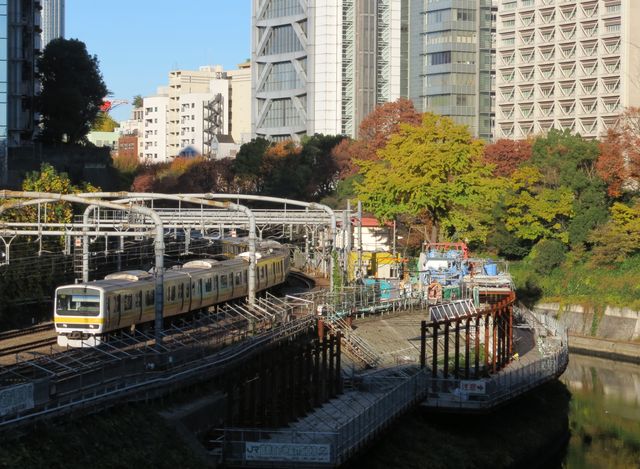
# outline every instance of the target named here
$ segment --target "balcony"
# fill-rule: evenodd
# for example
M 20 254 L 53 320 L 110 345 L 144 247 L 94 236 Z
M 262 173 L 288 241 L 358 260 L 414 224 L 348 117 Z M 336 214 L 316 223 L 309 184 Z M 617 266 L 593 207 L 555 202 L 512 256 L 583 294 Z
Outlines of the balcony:
M 544 85 L 539 87 L 539 93 L 541 98 L 544 98 L 548 99 L 553 97 L 554 95 L 554 89 L 555 89 L 554 85 Z
M 544 117 L 549 117 L 553 115 L 554 111 L 554 105 L 552 104 L 550 105 L 539 105 L 539 113 Z
M 582 5 L 582 9 L 583 17 L 586 18 L 593 18 L 597 16 L 598 12 L 598 7 L 597 3 L 593 3 L 588 5 Z
M 550 67 L 544 67 L 546 68 L 541 67 L 539 68 L 541 77 L 544 79 L 548 80 L 554 78 L 555 68 L 556 67 L 552 66 Z

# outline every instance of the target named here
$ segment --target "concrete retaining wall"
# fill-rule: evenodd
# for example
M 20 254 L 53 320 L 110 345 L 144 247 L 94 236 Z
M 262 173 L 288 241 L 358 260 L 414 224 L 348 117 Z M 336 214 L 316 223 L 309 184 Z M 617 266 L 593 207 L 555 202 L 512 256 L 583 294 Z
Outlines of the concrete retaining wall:
M 581 305 L 561 305 L 557 303 L 539 303 L 533 310 L 546 314 L 551 314 L 558 317 L 561 322 L 567 327 L 570 333 L 604 339 L 623 341 L 634 341 L 640 339 L 640 312 L 625 308 L 611 307 L 607 306 L 604 311 L 595 311 L 591 308 L 586 308 Z
M 537 312 L 557 317 L 567 328 L 570 335 L 569 344 L 570 351 L 598 356 L 606 358 L 640 363 L 640 312 L 628 308 L 606 307 L 604 311 L 595 311 L 591 308 L 586 308 L 581 305 L 561 305 L 557 303 L 540 303 L 533 309 Z

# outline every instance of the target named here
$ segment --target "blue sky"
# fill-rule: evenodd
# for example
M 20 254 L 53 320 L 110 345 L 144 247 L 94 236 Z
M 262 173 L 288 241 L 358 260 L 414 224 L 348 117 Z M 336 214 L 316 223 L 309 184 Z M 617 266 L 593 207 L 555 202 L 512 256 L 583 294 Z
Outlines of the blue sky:
M 111 0 L 107 2 L 98 2 L 94 0 L 66 0 L 66 38 L 76 38 L 86 43 L 89 53 L 98 57 L 102 74 L 113 99 L 124 99 L 131 101 L 134 94 L 149 95 L 155 93 L 157 87 L 166 84 L 169 71 L 176 69 L 196 69 L 202 65 L 222 64 L 225 69 L 233 69 L 250 56 L 251 0 Z M 111 114 L 117 121 L 129 118 L 131 106 L 122 105 L 113 110 Z

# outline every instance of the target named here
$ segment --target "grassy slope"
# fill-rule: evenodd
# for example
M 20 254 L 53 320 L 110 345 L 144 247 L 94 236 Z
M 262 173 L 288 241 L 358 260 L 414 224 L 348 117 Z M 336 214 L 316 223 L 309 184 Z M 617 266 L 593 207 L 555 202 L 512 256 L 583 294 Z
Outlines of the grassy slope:
M 149 407 L 127 406 L 95 415 L 85 416 L 71 422 L 42 426 L 35 431 L 20 439 L 0 444 L 0 468 L 21 468 L 38 469 L 63 468 L 67 469 L 82 468 L 200 468 L 204 465 L 190 453 L 175 434 Z
M 559 268 L 553 270 L 549 275 L 545 276 L 534 273 L 527 261 L 518 262 L 510 264 L 510 269 L 518 288 L 524 288 L 527 280 L 541 288 L 542 292 L 541 301 L 553 301 L 565 304 L 584 304 L 600 309 L 607 305 L 630 308 L 636 310 L 640 310 L 640 254 L 628 258 L 621 264 L 615 267 L 595 266 L 588 261 L 576 262 L 567 262 Z

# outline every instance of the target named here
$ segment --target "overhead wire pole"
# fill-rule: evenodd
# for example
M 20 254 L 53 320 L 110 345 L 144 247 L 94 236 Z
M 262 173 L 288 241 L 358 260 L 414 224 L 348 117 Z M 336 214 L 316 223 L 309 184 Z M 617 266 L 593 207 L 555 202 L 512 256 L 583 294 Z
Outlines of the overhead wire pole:
M 100 193 L 89 193 L 77 194 L 82 197 L 92 197 L 117 198 L 114 202 L 120 204 L 127 203 L 137 200 L 171 200 L 190 203 L 196 205 L 205 205 L 213 207 L 238 211 L 244 213 L 247 217 L 249 221 L 249 257 L 250 263 L 249 268 L 248 303 L 252 305 L 255 304 L 256 290 L 256 224 L 255 217 L 252 211 L 246 206 L 230 202 L 221 202 L 213 200 L 212 194 L 171 194 L 149 193 L 115 192 L 102 192 Z
M 163 222 L 158 214 L 150 208 L 137 206 L 124 207 L 117 203 L 100 200 L 90 199 L 78 195 L 58 194 L 39 192 L 13 191 L 3 190 L 0 193 L 0 199 L 11 199 L 13 198 L 38 199 L 49 202 L 64 201 L 86 205 L 91 205 L 118 210 L 128 210 L 148 217 L 152 219 L 155 225 L 156 232 L 155 239 L 155 270 L 154 274 L 155 282 L 155 299 L 154 303 L 155 317 L 155 339 L 157 344 L 162 344 L 162 337 L 164 290 L 164 251 L 165 251 Z M 21 204 L 11 203 L 0 206 L 0 215 L 8 208 L 16 208 Z
M 329 237 L 331 243 L 329 269 L 330 289 L 334 290 L 333 279 L 334 264 L 333 251 L 335 250 L 337 225 L 335 212 L 329 207 L 322 204 L 310 202 L 305 202 L 289 199 L 265 196 L 234 194 L 221 194 L 207 193 L 205 194 L 184 194 L 185 196 L 196 197 L 202 197 L 214 199 L 226 199 L 249 200 L 280 203 L 287 204 L 325 211 L 330 216 Z

